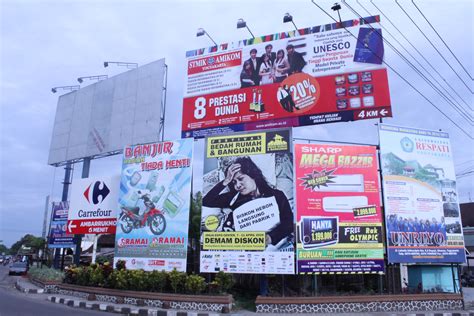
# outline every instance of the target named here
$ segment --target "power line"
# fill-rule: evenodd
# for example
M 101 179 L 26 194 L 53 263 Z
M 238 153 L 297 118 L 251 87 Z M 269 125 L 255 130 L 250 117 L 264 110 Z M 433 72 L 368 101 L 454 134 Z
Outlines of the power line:
M 443 43 L 459 64 L 466 73 L 470 78 L 472 80 L 474 80 L 474 79 L 464 66 L 459 60 L 456 55 L 455 55 L 451 49 L 436 30 L 430 22 L 419 8 L 415 3 L 414 0 L 412 0 L 412 2 L 415 7 L 423 17 L 430 26 L 432 29 Z
M 382 39 L 407 63 L 437 92 L 453 107 L 454 107 L 457 112 L 470 123 L 474 122 L 474 120 L 469 114 L 464 112 L 467 111 L 455 99 L 441 84 L 438 80 L 437 81 L 426 68 L 396 39 L 396 37 L 389 31 L 379 21 L 379 23 L 383 30 L 389 34 L 413 59 L 413 60 L 419 64 L 422 68 L 451 98 L 449 98 L 436 87 L 417 67 L 409 62 L 406 57 L 391 44 L 387 39 L 383 37 L 379 34 Z M 359 5 L 368 15 L 373 16 L 358 0 L 356 1 Z M 344 4 L 349 7 L 349 9 L 362 18 L 363 17 L 359 14 L 343 0 Z M 379 33 L 378 30 L 376 30 L 371 26 L 372 29 Z M 455 100 L 456 104 L 452 101 Z
M 422 72 L 418 69 L 399 51 L 386 39 L 383 38 L 379 31 L 374 28 L 370 25 L 369 25 L 373 30 L 377 32 L 378 35 L 382 38 L 384 42 L 388 44 L 390 48 L 395 51 L 398 55 L 422 77 L 436 92 L 442 96 L 446 97 L 445 95 L 441 93 L 437 87 L 430 81 L 426 77 Z M 344 0 L 341 1 L 355 14 L 361 18 L 364 18 L 356 11 Z M 459 111 L 458 112 L 467 120 L 473 122 L 470 119 L 465 117 L 466 114 L 461 111 L 453 104 Z
M 456 75 L 462 82 L 465 86 L 471 93 L 472 94 L 474 94 L 474 93 L 461 77 L 459 75 L 456 71 L 446 59 L 440 52 L 432 42 L 419 27 L 416 23 L 411 17 L 403 8 L 398 1 L 399 0 L 395 0 L 396 3 L 407 16 L 416 27 L 423 35 L 426 39 L 446 63 Z
M 374 52 L 371 50 L 372 53 L 377 57 L 390 69 L 401 79 L 407 84 L 421 96 L 434 107 L 465 134 L 469 137 L 469 138 L 474 139 L 469 133 L 462 128 L 439 108 L 420 91 L 397 71 L 389 64 L 385 61 L 382 60 L 381 56 L 379 56 Z M 334 23 L 340 23 L 328 13 L 320 6 L 314 1 L 316 0 L 311 0 L 312 3 L 316 6 L 334 21 L 336 22 Z M 359 39 L 353 34 L 345 27 L 341 24 L 342 28 L 343 28 L 353 37 L 359 42 Z
M 410 45 L 433 70 L 446 84 L 461 100 L 468 108 L 472 110 L 472 109 L 471 105 L 466 102 L 452 86 L 438 71 L 426 58 L 412 43 L 391 20 L 374 2 L 373 0 L 369 0 L 372 4 L 383 16 L 398 32 Z

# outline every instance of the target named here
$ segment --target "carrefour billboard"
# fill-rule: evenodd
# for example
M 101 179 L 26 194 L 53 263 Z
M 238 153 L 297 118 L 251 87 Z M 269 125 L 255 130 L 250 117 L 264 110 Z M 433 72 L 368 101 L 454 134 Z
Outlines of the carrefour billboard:
M 465 262 L 464 242 L 452 152 L 448 134 L 444 132 L 381 124 L 380 129 L 380 144 L 382 163 L 385 216 L 387 235 L 388 261 L 395 263 L 461 263 Z
M 366 119 L 391 116 L 389 89 L 386 69 L 382 67 L 384 51 L 381 29 L 373 28 L 371 24 L 379 22 L 379 15 L 366 18 L 319 26 L 260 37 L 187 52 L 187 75 L 185 81 L 183 108 L 182 133 L 183 137 L 201 137 L 228 132 L 255 130 L 263 128 L 300 126 Z

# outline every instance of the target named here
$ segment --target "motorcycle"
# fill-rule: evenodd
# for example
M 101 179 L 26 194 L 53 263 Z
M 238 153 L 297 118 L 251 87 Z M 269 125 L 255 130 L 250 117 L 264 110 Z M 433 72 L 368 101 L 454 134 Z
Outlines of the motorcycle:
M 165 231 L 166 227 L 166 220 L 164 216 L 165 212 L 161 210 L 157 209 L 150 197 L 147 193 L 143 194 L 139 191 L 137 193 L 141 195 L 138 199 L 142 199 L 146 208 L 144 213 L 141 215 L 139 215 L 139 207 L 127 207 L 123 206 L 121 207 L 120 224 L 121 228 L 124 233 L 130 233 L 133 229 L 145 227 L 147 224 L 154 235 L 161 235 Z

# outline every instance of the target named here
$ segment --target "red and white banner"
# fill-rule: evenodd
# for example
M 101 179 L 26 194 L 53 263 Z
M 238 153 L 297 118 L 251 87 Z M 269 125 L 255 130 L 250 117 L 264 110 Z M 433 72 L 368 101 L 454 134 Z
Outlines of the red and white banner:
M 117 176 L 113 177 L 90 178 L 74 180 L 71 191 L 71 200 L 67 226 L 67 232 L 71 234 L 114 234 L 116 229 L 116 221 L 118 206 L 118 201 L 120 177 Z
M 385 117 L 391 117 L 390 97 L 386 68 L 355 72 L 325 76 L 316 78 L 304 73 L 293 74 L 280 83 L 276 83 L 255 87 L 251 87 L 185 98 L 183 112 L 182 129 L 184 137 L 200 137 L 192 131 L 233 126 L 233 131 L 254 130 L 260 122 L 275 122 L 276 124 L 270 127 L 281 126 L 282 121 L 287 126 L 299 126 Z

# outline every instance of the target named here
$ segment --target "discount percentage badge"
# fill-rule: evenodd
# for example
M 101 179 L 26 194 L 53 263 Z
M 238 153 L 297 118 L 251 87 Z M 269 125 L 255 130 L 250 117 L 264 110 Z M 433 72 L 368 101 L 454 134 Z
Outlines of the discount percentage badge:
M 318 82 L 316 79 L 305 73 L 298 73 L 290 76 L 282 82 L 277 93 L 278 99 L 284 110 L 288 112 L 304 113 L 314 107 L 318 102 L 320 95 L 320 87 Z

